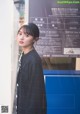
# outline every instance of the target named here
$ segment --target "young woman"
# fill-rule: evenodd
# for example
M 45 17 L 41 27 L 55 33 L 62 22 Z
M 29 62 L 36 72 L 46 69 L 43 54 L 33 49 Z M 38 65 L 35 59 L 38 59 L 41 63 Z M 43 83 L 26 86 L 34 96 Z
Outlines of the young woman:
M 34 48 L 34 46 L 33 46 L 35 42 L 39 39 L 39 31 L 38 27 L 34 24 L 32 23 L 27 24 L 29 25 L 23 25 L 19 30 L 17 36 L 17 41 L 20 47 L 22 47 L 22 51 L 23 51 L 21 59 L 20 63 L 21 62 L 17 77 L 17 114 L 46 114 L 46 99 L 45 88 L 43 72 L 41 61 L 41 58 L 40 57 Z

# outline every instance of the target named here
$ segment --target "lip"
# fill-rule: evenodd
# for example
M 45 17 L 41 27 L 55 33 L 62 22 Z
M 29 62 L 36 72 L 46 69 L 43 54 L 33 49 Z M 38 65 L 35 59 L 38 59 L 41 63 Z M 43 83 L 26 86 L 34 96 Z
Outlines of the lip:
M 25 43 L 23 41 L 19 41 L 20 45 L 21 44 Z

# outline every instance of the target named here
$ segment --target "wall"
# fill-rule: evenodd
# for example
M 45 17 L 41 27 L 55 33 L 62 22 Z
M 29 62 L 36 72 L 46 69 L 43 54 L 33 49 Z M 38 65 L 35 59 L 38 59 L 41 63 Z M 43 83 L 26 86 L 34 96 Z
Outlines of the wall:
M 2 114 L 8 113 L 6 114 L 11 114 L 11 40 L 13 37 L 13 0 L 1 0 L 0 3 L 0 114 L 1 114 L 4 113 Z

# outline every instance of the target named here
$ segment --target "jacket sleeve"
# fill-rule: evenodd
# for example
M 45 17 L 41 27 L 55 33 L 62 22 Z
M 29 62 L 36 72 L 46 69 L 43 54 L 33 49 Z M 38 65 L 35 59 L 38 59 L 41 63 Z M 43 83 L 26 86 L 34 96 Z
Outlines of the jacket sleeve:
M 19 97 L 18 110 L 18 114 L 46 114 L 46 101 L 45 88 L 44 79 L 42 67 L 41 62 L 38 62 L 38 63 L 34 61 L 33 61 L 28 64 L 26 64 L 24 69 L 23 76 L 21 78 L 21 82 L 20 80 L 21 86 L 19 92 Z

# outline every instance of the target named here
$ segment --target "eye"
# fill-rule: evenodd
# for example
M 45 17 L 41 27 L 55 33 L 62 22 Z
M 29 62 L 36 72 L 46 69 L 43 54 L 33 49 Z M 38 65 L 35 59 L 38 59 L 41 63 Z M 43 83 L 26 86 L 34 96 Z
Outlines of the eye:
M 29 34 L 26 33 L 25 36 L 28 37 L 29 37 Z
M 26 34 L 26 37 L 29 37 L 29 34 Z
M 18 35 L 22 35 L 22 32 L 19 32 Z

